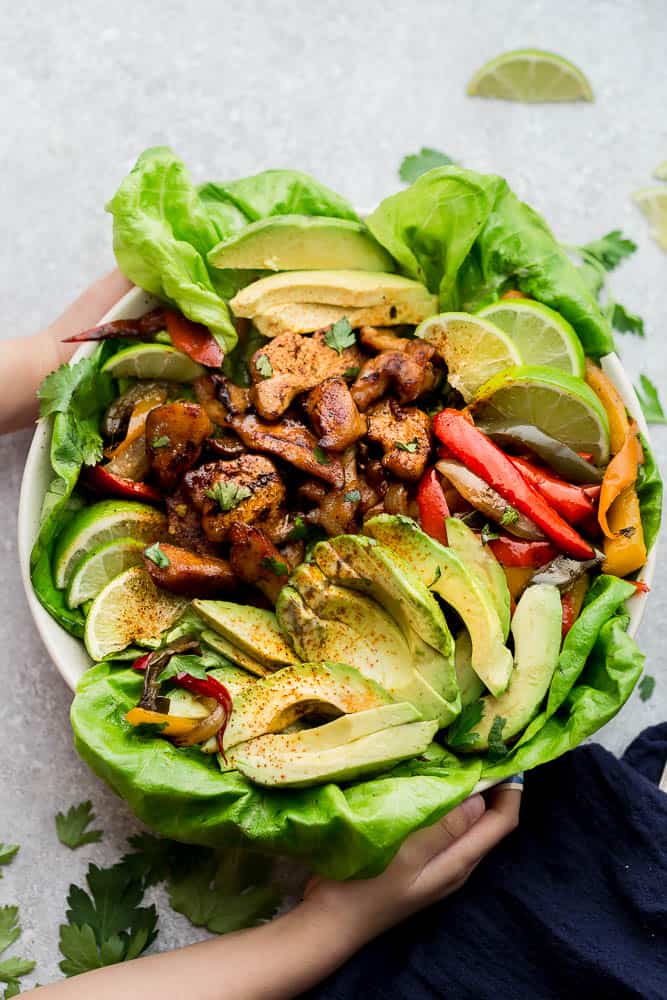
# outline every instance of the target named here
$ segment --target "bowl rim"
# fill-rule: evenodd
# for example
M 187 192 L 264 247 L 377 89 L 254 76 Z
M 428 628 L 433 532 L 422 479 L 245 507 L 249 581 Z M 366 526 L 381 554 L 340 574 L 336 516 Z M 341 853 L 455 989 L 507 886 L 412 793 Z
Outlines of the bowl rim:
M 38 419 L 27 455 L 21 482 L 17 523 L 19 556 L 21 576 L 31 614 L 40 636 L 58 671 L 72 692 L 83 673 L 92 663 L 81 640 L 67 633 L 48 613 L 36 597 L 30 579 L 30 555 L 37 533 L 45 482 L 50 468 L 49 452 L 51 433 L 51 420 Z M 651 441 L 646 421 L 632 384 L 617 354 L 613 352 L 601 358 L 602 369 L 616 385 L 627 408 L 651 446 Z M 155 297 L 135 287 L 128 292 L 100 319 L 99 323 L 141 316 L 159 303 Z M 634 637 L 642 620 L 649 594 L 639 592 L 629 598 L 626 604 L 630 618 L 628 633 Z M 657 542 L 656 538 L 638 578 L 650 587 L 655 573 Z M 83 343 L 70 360 L 70 365 L 94 352 L 96 343 Z

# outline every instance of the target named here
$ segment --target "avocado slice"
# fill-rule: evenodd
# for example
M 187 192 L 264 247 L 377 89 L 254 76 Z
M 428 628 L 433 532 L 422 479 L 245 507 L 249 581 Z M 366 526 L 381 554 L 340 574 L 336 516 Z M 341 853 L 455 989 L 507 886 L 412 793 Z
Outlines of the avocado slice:
M 204 630 L 201 634 L 201 640 L 223 655 L 233 663 L 255 675 L 261 677 L 266 676 L 272 672 L 271 670 L 256 659 L 235 646 L 220 633 Z
M 248 225 L 213 248 L 207 255 L 208 262 L 218 268 L 262 269 L 275 271 L 336 269 L 341 268 L 388 272 L 395 270 L 395 264 L 391 256 L 375 239 L 363 224 L 353 221 L 321 216 L 285 215 L 261 219 Z
M 384 514 L 368 520 L 364 529 L 366 533 L 401 556 L 429 588 L 454 608 L 463 620 L 472 639 L 472 666 L 487 688 L 495 695 L 501 694 L 507 687 L 512 672 L 512 655 L 505 646 L 501 622 L 488 590 L 451 549 L 445 547 L 420 530 L 412 519 L 398 515 Z
M 353 308 L 377 306 L 388 303 L 405 307 L 403 312 L 413 318 L 402 322 L 417 323 L 438 311 L 438 299 L 421 283 L 397 275 L 379 271 L 346 270 L 309 270 L 284 272 L 259 279 L 238 292 L 229 302 L 235 316 L 250 318 L 265 313 L 269 308 L 290 303 L 316 303 Z
M 313 750 L 299 750 L 298 739 L 302 734 L 261 736 L 237 747 L 234 752 L 234 762 L 238 770 L 255 783 L 260 785 L 298 788 L 328 782 L 351 780 L 385 771 L 401 761 L 417 756 L 427 749 L 438 727 L 437 721 L 427 722 L 413 722 L 384 729 L 329 749 Z
M 487 587 L 500 619 L 504 640 L 508 638 L 510 625 L 510 597 L 506 575 L 494 555 L 475 533 L 464 522 L 457 518 L 449 517 L 445 521 L 449 548 L 455 552 L 471 573 L 477 576 L 480 582 Z
M 467 629 L 463 629 L 457 636 L 455 642 L 455 670 L 459 687 L 462 708 L 479 699 L 485 690 L 484 685 L 472 668 L 472 642 Z
M 253 324 L 264 336 L 272 338 L 284 333 L 309 333 L 329 327 L 343 318 L 347 319 L 353 329 L 363 326 L 390 326 L 414 322 L 414 312 L 410 304 L 388 302 L 361 308 L 354 308 L 316 303 L 288 303 L 271 307 L 253 317 Z
M 296 663 L 299 659 L 286 642 L 277 622 L 275 614 L 271 611 L 225 601 L 195 599 L 191 602 L 193 607 L 204 620 L 232 644 L 270 670 L 275 670 L 283 666 Z
M 314 563 L 304 563 L 293 573 L 288 586 L 283 587 L 277 602 L 276 613 L 281 626 L 290 637 L 299 655 L 306 660 L 334 660 L 348 663 L 358 669 L 363 675 L 376 681 L 398 701 L 407 701 L 413 704 L 425 719 L 438 719 L 443 727 L 458 714 L 458 700 L 455 706 L 447 702 L 415 668 L 409 644 L 394 620 L 374 599 L 331 583 Z
M 409 645 L 414 665 L 426 680 L 446 701 L 450 702 L 455 713 L 459 711 L 458 690 L 453 664 L 454 643 L 444 616 L 436 600 L 410 567 L 397 555 L 371 538 L 358 535 L 345 535 L 316 544 L 311 557 L 330 581 L 372 597 L 394 618 Z
M 505 742 L 520 733 L 537 713 L 548 690 L 559 659 L 561 640 L 562 614 L 559 590 L 553 585 L 539 584 L 528 588 L 521 597 L 512 620 L 512 630 L 515 648 L 515 666 L 508 690 L 498 697 L 487 695 L 480 700 L 481 714 L 478 721 L 464 732 L 453 726 L 447 743 L 460 749 L 475 752 L 488 749 L 490 733 L 496 719 L 500 719 L 499 734 Z
M 304 715 L 315 713 L 320 716 L 336 716 L 363 711 L 392 703 L 392 698 L 384 689 L 352 667 L 338 663 L 321 662 L 300 664 L 285 668 L 267 677 L 247 685 L 234 702 L 231 716 L 224 735 L 225 749 L 268 733 L 279 732 Z

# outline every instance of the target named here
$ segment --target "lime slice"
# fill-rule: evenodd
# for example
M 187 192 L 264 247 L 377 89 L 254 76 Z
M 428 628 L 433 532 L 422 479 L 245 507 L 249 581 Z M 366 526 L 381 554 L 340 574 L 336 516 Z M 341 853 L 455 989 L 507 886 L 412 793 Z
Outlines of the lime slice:
M 493 376 L 504 370 L 521 364 L 523 359 L 517 347 L 503 330 L 486 320 L 466 313 L 445 313 L 428 318 L 420 324 L 415 334 L 433 345 L 446 362 L 448 369 L 448 382 L 460 392 L 466 402 L 472 399 L 478 389 Z
M 660 164 L 656 168 L 653 173 L 654 178 L 659 179 L 657 180 L 667 181 L 667 159 Z
M 633 199 L 651 224 L 651 235 L 662 248 L 667 251 L 667 187 L 661 186 L 654 186 L 642 189 L 633 195 Z
M 147 571 L 141 566 L 133 566 L 112 579 L 97 596 L 91 605 L 86 621 L 84 633 L 84 643 L 89 654 L 94 661 L 98 661 L 112 653 L 124 649 L 131 643 L 154 638 L 171 626 L 187 605 L 187 600 L 158 590 Z
M 151 542 L 160 538 L 166 530 L 166 519 L 163 513 L 148 505 L 126 501 L 106 500 L 85 508 L 75 515 L 62 532 L 55 547 L 53 566 L 56 586 L 61 589 L 67 586 L 80 559 L 102 543 L 124 537 L 132 537 L 143 542 Z
M 116 378 L 132 377 L 180 382 L 189 382 L 205 374 L 205 368 L 193 361 L 186 355 L 165 344 L 152 343 L 134 345 L 126 348 L 113 355 L 103 366 L 102 371 L 110 374 Z
M 572 326 L 554 310 L 532 300 L 508 299 L 494 303 L 480 311 L 479 315 L 489 320 L 508 334 L 520 353 L 524 364 L 546 366 L 563 370 L 572 375 L 583 378 L 585 367 L 585 356 L 580 342 Z
M 468 95 L 529 103 L 593 100 L 592 89 L 586 77 L 579 68 L 566 59 L 554 53 L 536 49 L 519 49 L 502 54 L 483 65 L 470 80 L 467 89 Z
M 605 465 L 609 458 L 609 428 L 606 413 L 596 395 L 584 381 L 556 369 L 536 366 L 526 366 L 507 371 L 492 379 L 480 389 L 473 403 L 474 419 L 480 423 L 499 422 L 537 426 L 546 433 L 577 451 L 592 453 L 595 464 Z
M 100 544 L 78 562 L 70 580 L 67 595 L 67 603 L 71 609 L 95 598 L 111 579 L 129 567 L 141 563 L 143 551 L 147 543 L 131 538 L 121 538 Z

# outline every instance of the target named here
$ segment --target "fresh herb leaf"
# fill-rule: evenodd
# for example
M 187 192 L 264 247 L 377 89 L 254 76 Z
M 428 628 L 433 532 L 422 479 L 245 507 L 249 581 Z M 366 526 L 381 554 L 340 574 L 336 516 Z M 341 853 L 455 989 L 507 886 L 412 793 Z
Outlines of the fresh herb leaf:
M 261 566 L 279 576 L 285 576 L 289 575 L 289 568 L 285 562 L 279 560 L 273 556 L 265 556 L 261 561 Z
M 308 526 L 301 515 L 296 515 L 293 526 L 287 538 L 287 542 L 295 542 L 306 538 L 308 534 Z
M 270 378 L 274 373 L 273 367 L 269 358 L 266 354 L 260 354 L 255 361 L 255 367 L 257 372 L 265 379 Z
M 86 844 L 99 842 L 103 835 L 102 830 L 85 830 L 95 819 L 91 801 L 87 800 L 76 806 L 71 806 L 67 813 L 57 812 L 55 819 L 56 829 L 59 841 L 73 850 Z
M 0 981 L 8 985 L 4 995 L 15 996 L 21 991 L 18 979 L 32 971 L 36 962 L 16 956 L 12 956 L 0 962 Z M 18 939 L 21 933 L 21 928 L 18 922 L 18 906 L 1 906 L 0 911 L 0 956 Z
M 361 494 L 358 489 L 354 489 L 349 491 L 344 494 L 344 500 L 348 502 L 354 503 L 358 503 L 361 499 Z
M 621 333 L 629 333 L 641 337 L 645 337 L 644 323 L 643 319 L 639 316 L 630 312 L 623 306 L 619 302 L 614 302 L 611 312 L 611 320 L 613 328 Z
M 144 556 L 149 559 L 160 568 L 167 568 L 170 564 L 169 558 L 163 551 L 159 542 L 155 542 L 152 546 L 147 547 L 144 551 Z
M 186 673 L 193 677 L 205 680 L 207 677 L 207 672 L 201 657 L 194 655 L 185 655 L 175 654 L 170 657 L 169 661 L 157 679 L 157 683 L 162 683 L 181 673 Z
M 441 577 L 442 573 L 440 565 L 436 566 L 435 574 L 433 579 L 429 585 L 429 589 L 432 589 Z
M 344 378 L 355 379 L 358 375 L 360 370 L 360 366 L 351 366 L 344 371 L 343 376 Z
M 343 317 L 332 325 L 326 333 L 324 337 L 324 341 L 328 346 L 336 351 L 340 355 L 346 349 L 353 346 L 356 342 L 356 336 L 347 318 Z
M 167 435 L 163 435 L 158 437 L 154 438 L 151 444 L 153 449 L 159 449 L 168 446 L 170 443 L 170 439 Z
M 331 464 L 331 459 L 323 449 L 319 445 L 314 448 L 313 454 L 318 464 L 327 465 Z
M 436 167 L 448 165 L 456 163 L 448 155 L 432 148 L 422 147 L 419 153 L 406 156 L 401 163 L 399 170 L 399 177 L 405 184 L 411 184 L 420 176 L 427 171 Z
M 489 733 L 488 742 L 488 755 L 491 760 L 497 760 L 507 755 L 509 751 L 502 737 L 502 732 L 507 720 L 500 716 L 496 715 L 493 722 Z
M 481 533 L 481 540 L 483 544 L 488 544 L 489 542 L 500 538 L 500 534 L 487 522 L 482 528 Z
M 473 730 L 482 717 L 484 705 L 481 698 L 465 706 L 448 731 L 448 745 L 453 746 L 474 748 L 475 744 L 479 742 L 479 734 Z
M 502 526 L 511 526 L 516 524 L 519 518 L 519 513 L 515 508 L 510 505 L 508 505 L 503 512 L 500 522 Z
M 0 843 L 0 868 L 5 865 L 9 864 L 18 852 L 19 850 L 19 846 Z M 0 869 L 0 880 L 2 877 L 2 872 Z
M 655 686 L 655 679 L 653 676 L 644 674 L 639 682 L 638 688 L 640 697 L 643 702 L 648 701 L 652 696 Z
M 159 838 L 147 833 L 138 833 L 127 839 L 133 851 L 124 855 L 121 860 L 121 864 L 128 870 L 128 876 L 132 879 L 142 882 L 145 887 L 153 886 L 168 878 L 171 865 L 175 862 L 174 853 L 191 849 L 164 838 Z
M 418 439 L 416 437 L 410 441 L 406 443 L 399 441 L 394 441 L 394 447 L 399 450 L 411 453 L 415 453 L 418 449 L 419 445 Z
M 18 907 L 14 906 L 2 906 L 0 909 L 0 954 L 7 950 L 21 934 L 21 929 L 18 923 Z
M 598 240 L 592 241 L 580 248 L 601 263 L 606 270 L 610 271 L 617 267 L 621 260 L 633 254 L 637 249 L 637 244 L 630 239 L 624 236 L 620 230 L 613 230 Z
M 74 409 L 80 417 L 86 417 L 96 413 L 113 399 L 113 385 L 111 377 L 107 374 L 102 374 L 94 356 L 88 356 L 71 365 L 66 363 L 45 377 L 36 393 L 40 401 L 40 417 L 46 417 L 55 413 L 66 413 Z
M 235 482 L 224 482 L 219 480 L 215 482 L 211 488 L 205 491 L 205 495 L 210 499 L 217 503 L 222 512 L 227 512 L 233 510 L 243 501 L 247 499 L 252 495 L 252 491 L 247 486 L 241 485 Z
M 634 386 L 643 412 L 648 423 L 662 424 L 667 423 L 667 418 L 660 401 L 657 388 L 646 375 L 642 374 L 640 377 L 640 386 Z

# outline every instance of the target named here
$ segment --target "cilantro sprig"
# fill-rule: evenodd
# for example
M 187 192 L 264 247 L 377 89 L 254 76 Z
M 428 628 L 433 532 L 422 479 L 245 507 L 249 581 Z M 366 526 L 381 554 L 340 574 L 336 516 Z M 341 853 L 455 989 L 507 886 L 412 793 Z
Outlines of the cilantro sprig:
M 261 566 L 278 576 L 285 576 L 289 575 L 289 568 L 287 564 L 273 556 L 264 556 L 261 561 Z
M 144 550 L 144 556 L 160 568 L 165 568 L 170 566 L 170 560 L 166 553 L 162 549 L 159 542 L 156 542 Z
M 7 984 L 4 994 L 5 998 L 17 996 L 21 989 L 19 979 L 33 970 L 35 966 L 34 961 L 16 956 L 11 956 L 5 959 L 0 958 L 0 982 Z M 21 933 L 21 929 L 18 919 L 19 911 L 17 906 L 0 906 L 0 957 L 4 954 L 19 937 Z
M 332 325 L 330 329 L 325 333 L 324 340 L 325 344 L 341 355 L 345 349 L 353 346 L 356 342 L 356 336 L 347 318 L 343 317 Z
M 598 300 L 602 299 L 601 307 L 614 329 L 620 333 L 628 333 L 642 337 L 645 335 L 643 319 L 614 299 L 610 292 L 607 281 L 607 273 L 613 270 L 624 260 L 636 251 L 637 245 L 618 230 L 613 230 L 601 238 L 578 247 L 568 247 L 580 257 L 579 273 L 594 297 Z
M 399 177 L 405 184 L 411 184 L 420 176 L 427 171 L 439 166 L 450 165 L 456 163 L 448 155 L 433 148 L 423 147 L 418 153 L 405 156 L 399 168 Z
M 419 442 L 416 437 L 410 441 L 406 443 L 399 441 L 398 440 L 394 442 L 394 446 L 396 449 L 410 453 L 414 453 L 418 450 Z
M 667 418 L 660 400 L 657 388 L 645 374 L 641 374 L 639 386 L 635 386 L 635 390 L 645 417 L 648 423 L 657 424 L 662 424 L 667 423 Z
M 257 372 L 265 379 L 270 378 L 274 373 L 273 367 L 269 358 L 266 354 L 260 354 L 255 361 L 255 367 Z
M 216 481 L 211 488 L 205 491 L 205 495 L 216 503 L 222 512 L 228 512 L 239 506 L 241 502 L 247 499 L 252 495 L 252 491 L 246 486 L 233 482 Z
M 71 806 L 67 813 L 57 812 L 55 819 L 56 830 L 59 840 L 66 846 L 73 850 L 87 844 L 99 842 L 104 834 L 98 829 L 86 829 L 96 819 L 91 800 L 87 800 L 76 806 Z

